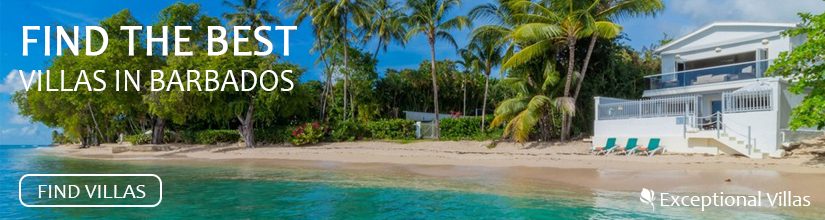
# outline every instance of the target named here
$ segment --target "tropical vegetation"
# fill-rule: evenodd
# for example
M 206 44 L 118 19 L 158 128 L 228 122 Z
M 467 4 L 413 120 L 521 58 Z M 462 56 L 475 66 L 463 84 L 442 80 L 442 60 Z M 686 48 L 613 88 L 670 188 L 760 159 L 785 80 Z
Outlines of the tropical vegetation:
M 474 7 L 465 15 L 456 10 L 463 3 L 458 0 L 409 0 L 401 2 L 388 0 L 294 0 L 276 4 L 266 0 L 238 0 L 224 2 L 230 11 L 216 18 L 205 14 L 198 4 L 176 3 L 160 11 L 155 26 L 185 25 L 194 27 L 186 50 L 196 51 L 194 56 L 128 56 L 128 36 L 110 35 L 107 52 L 100 56 L 57 56 L 49 62 L 49 70 L 73 72 L 86 69 L 149 71 L 155 69 L 184 72 L 188 69 L 218 69 L 222 78 L 228 74 L 243 74 L 242 70 L 294 70 L 288 77 L 297 83 L 291 92 L 267 92 L 260 89 L 234 92 L 205 92 L 176 89 L 160 92 L 133 91 L 60 93 L 31 90 L 16 93 L 13 98 L 23 115 L 61 131 L 53 134 L 54 143 L 79 143 L 84 147 L 123 140 L 137 144 L 161 144 L 166 143 L 211 144 L 241 141 L 247 147 L 288 143 L 300 145 L 329 141 L 347 141 L 377 139 L 407 140 L 422 135 L 416 121 L 404 119 L 405 111 L 440 113 L 448 113 L 450 118 L 433 120 L 432 137 L 453 140 L 507 139 L 520 142 L 563 140 L 583 136 L 592 131 L 592 97 L 600 95 L 634 98 L 641 96 L 643 76 L 658 72 L 658 59 L 647 50 L 638 51 L 626 45 L 618 20 L 626 17 L 654 15 L 664 7 L 660 0 L 502 0 Z M 310 52 L 318 57 L 314 64 L 321 66 L 322 74 L 318 79 L 298 80 L 308 67 L 287 62 L 279 56 L 205 56 L 207 41 L 193 36 L 205 35 L 206 26 L 238 25 L 259 26 L 278 24 L 287 18 L 312 30 L 314 41 Z M 379 70 L 376 66 L 390 47 L 406 47 L 414 40 L 425 40 L 430 57 L 411 67 Z M 142 25 L 127 9 L 100 21 L 100 26 L 115 34 L 120 26 Z M 246 50 L 255 50 L 262 45 L 253 41 L 236 46 Z M 809 25 L 821 31 L 821 18 L 810 16 Z M 457 60 L 435 57 L 446 52 L 456 54 Z M 116 79 L 108 75 L 102 79 L 112 85 Z M 91 45 L 100 44 L 100 36 L 93 36 Z M 137 50 L 152 46 L 138 41 Z M 150 85 L 147 79 L 139 82 L 144 89 Z M 49 80 L 54 88 L 60 80 Z

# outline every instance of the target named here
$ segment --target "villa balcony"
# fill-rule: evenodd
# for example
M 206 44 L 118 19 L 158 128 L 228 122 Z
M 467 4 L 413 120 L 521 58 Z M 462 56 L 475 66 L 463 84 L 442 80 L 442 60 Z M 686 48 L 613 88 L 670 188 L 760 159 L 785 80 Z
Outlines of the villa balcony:
M 764 77 L 765 71 L 772 62 L 772 60 L 761 60 L 704 68 L 653 75 L 645 77 L 645 82 L 648 86 L 647 89 L 652 90 L 674 88 L 705 84 L 751 79 Z

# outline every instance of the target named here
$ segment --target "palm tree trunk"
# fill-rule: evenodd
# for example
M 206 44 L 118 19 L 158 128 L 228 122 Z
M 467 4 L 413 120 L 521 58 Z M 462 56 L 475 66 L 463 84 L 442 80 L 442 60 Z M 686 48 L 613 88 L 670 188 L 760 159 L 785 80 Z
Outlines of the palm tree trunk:
M 344 76 L 343 100 L 344 104 L 342 107 L 345 121 L 348 117 L 347 113 L 348 99 L 348 83 L 349 79 L 348 56 L 348 40 L 346 36 L 347 35 L 347 31 L 348 29 L 346 25 L 348 23 L 345 19 L 344 23 L 343 28 L 342 38 L 343 36 L 344 50 L 344 72 L 343 70 Z
M 482 112 L 482 116 L 481 131 L 485 131 L 486 119 L 486 108 L 488 93 L 489 83 L 490 73 L 489 66 L 486 72 L 485 86 L 483 98 Z
M 567 37 L 568 57 L 568 68 L 566 77 L 565 82 L 564 93 L 564 97 L 570 98 L 570 91 L 574 74 L 575 50 L 575 46 L 576 42 L 575 37 Z M 569 123 L 570 119 L 569 114 L 563 114 L 562 121 L 562 126 L 561 141 L 566 141 L 569 135 L 570 128 Z
M 327 95 L 329 91 L 330 77 L 331 73 L 329 64 L 326 61 L 324 62 L 325 66 L 325 81 L 323 90 L 321 95 L 321 99 L 320 101 L 322 106 L 319 114 L 321 122 L 322 121 L 326 121 L 325 113 L 326 111 L 327 99 Z
M 435 61 L 435 40 L 434 36 L 430 36 L 429 40 L 431 56 L 431 76 L 432 78 L 434 106 L 435 119 L 434 124 L 435 122 L 434 130 L 433 130 L 436 140 L 440 139 L 440 129 L 439 108 L 437 79 Z
M 587 72 L 591 56 L 598 38 L 595 36 L 591 36 L 591 40 L 588 46 L 588 50 L 587 51 L 584 59 L 582 68 L 579 79 L 577 80 L 577 84 L 571 100 L 574 106 L 576 106 L 578 97 L 580 93 L 581 88 Z M 569 133 L 569 131 L 572 126 L 573 122 L 572 118 L 570 118 L 565 126 Z
M 466 73 L 462 75 L 462 84 L 463 98 L 462 113 L 463 115 L 467 115 L 466 108 L 467 93 L 466 88 L 466 77 L 469 72 L 464 72 Z
M 590 59 L 595 46 L 596 40 L 597 42 L 597 37 L 592 35 L 591 39 L 583 64 L 581 72 L 581 76 L 577 83 L 576 89 L 573 95 L 573 97 L 574 103 L 578 96 L 583 82 L 588 69 Z
M 378 41 L 376 49 L 374 54 L 373 55 L 373 59 L 376 60 L 377 60 L 377 54 L 379 53 L 383 40 L 383 39 L 379 37 L 379 41 Z
M 94 124 L 94 126 L 99 136 L 104 138 L 105 141 L 108 142 L 108 138 L 104 137 L 99 127 L 99 125 L 95 117 L 95 115 L 90 103 L 87 103 L 87 107 L 89 111 Z

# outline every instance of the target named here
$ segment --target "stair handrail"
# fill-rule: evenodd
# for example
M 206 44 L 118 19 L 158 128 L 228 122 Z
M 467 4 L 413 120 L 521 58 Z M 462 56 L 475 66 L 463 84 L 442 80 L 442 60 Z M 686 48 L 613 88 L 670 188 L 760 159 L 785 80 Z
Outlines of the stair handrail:
M 734 129 L 732 129 L 723 122 L 720 122 L 722 126 L 722 129 L 727 133 L 737 135 L 743 138 L 746 138 L 747 142 L 746 148 L 747 148 L 749 154 L 751 154 L 753 150 L 756 140 L 755 138 L 752 138 L 751 130 L 752 130 L 750 125 L 747 126 L 747 134 L 744 134 Z M 738 123 L 734 123 L 732 124 L 736 124 Z
M 756 142 L 756 138 L 753 138 L 751 132 L 751 126 L 747 124 L 747 134 L 743 133 L 731 128 L 727 125 L 730 124 L 742 125 L 734 122 L 727 122 L 723 121 L 721 112 L 716 112 L 706 116 L 699 116 L 693 115 L 693 120 L 690 120 L 694 122 L 694 128 L 699 128 L 700 130 L 702 126 L 707 125 L 716 124 L 715 128 L 717 135 L 717 139 L 721 138 L 721 131 L 738 136 L 747 140 L 747 144 L 746 147 L 748 151 L 748 154 L 752 154 L 754 146 Z M 711 118 L 716 118 L 716 120 L 711 122 L 703 123 L 699 123 L 700 119 L 709 119 Z

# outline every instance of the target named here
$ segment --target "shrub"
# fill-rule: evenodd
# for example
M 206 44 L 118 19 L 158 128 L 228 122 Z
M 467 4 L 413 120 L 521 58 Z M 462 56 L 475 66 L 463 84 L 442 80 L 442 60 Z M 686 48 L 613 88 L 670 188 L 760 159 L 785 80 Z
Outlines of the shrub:
M 177 132 L 178 140 L 179 138 L 180 142 L 188 144 L 195 144 L 197 140 L 197 131 L 189 130 L 183 130 L 185 131 L 181 131 Z
M 324 134 L 324 126 L 321 126 L 317 121 L 312 123 L 306 123 L 299 126 L 295 128 L 292 132 L 290 142 L 294 145 L 298 146 L 308 144 L 314 144 L 319 142 L 323 138 Z
M 353 141 L 364 137 L 365 130 L 361 124 L 350 120 L 348 120 L 339 122 L 331 129 L 330 134 L 330 139 L 333 141 Z
M 195 134 L 195 142 L 193 143 L 200 144 L 211 144 L 231 142 L 232 143 L 237 142 L 240 138 L 240 134 L 235 130 L 203 130 L 205 131 L 200 131 Z
M 289 127 L 283 126 L 285 127 L 281 127 L 262 129 L 254 129 L 256 142 L 263 144 L 281 144 L 289 142 L 291 138 L 291 133 L 294 129 L 293 127 Z
M 495 139 L 501 135 L 501 128 L 487 128 L 486 131 L 482 131 L 481 126 L 481 117 L 463 117 L 461 118 L 450 118 L 441 120 L 441 138 L 449 140 L 482 140 Z M 486 122 L 488 127 L 491 120 L 492 122 L 492 117 L 488 117 Z
M 375 139 L 409 139 L 414 138 L 414 121 L 403 119 L 391 119 L 389 120 L 385 120 L 373 121 L 366 123 L 366 128 L 370 136 Z
M 152 138 L 150 134 L 137 134 L 135 135 L 129 135 L 124 137 L 125 141 L 129 142 L 133 145 L 137 145 L 148 144 L 151 142 Z

